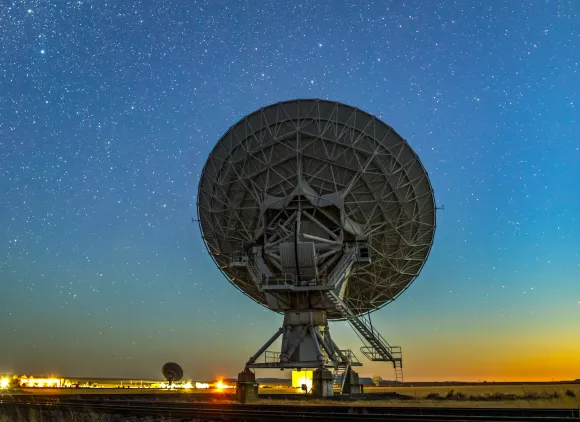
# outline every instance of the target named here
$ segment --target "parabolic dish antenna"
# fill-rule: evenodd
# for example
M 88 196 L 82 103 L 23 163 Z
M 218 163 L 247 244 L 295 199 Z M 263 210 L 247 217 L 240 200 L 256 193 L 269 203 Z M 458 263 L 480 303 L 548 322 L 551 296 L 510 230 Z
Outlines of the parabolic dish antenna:
M 433 241 L 436 223 L 434 193 L 427 173 L 416 154 L 405 140 L 392 128 L 368 113 L 341 103 L 317 99 L 307 99 L 277 103 L 251 113 L 230 128 L 217 143 L 207 159 L 199 183 L 197 203 L 199 223 L 206 246 L 216 264 L 232 284 L 260 304 L 285 315 L 283 326 L 274 338 L 283 334 L 283 346 L 277 364 L 248 362 L 247 367 L 336 367 L 348 360 L 347 351 L 341 354 L 328 333 L 328 319 L 348 320 L 368 344 L 361 350 L 369 359 L 392 361 L 396 368 L 402 365 L 400 350 L 388 345 L 370 324 L 368 315 L 393 300 L 406 289 L 419 274 L 429 254 Z M 307 334 L 298 334 L 297 326 L 303 328 Z M 305 365 L 309 359 L 317 364 Z
M 170 383 L 176 382 L 181 380 L 183 376 L 183 371 L 181 367 L 176 363 L 170 362 L 163 365 L 162 372 L 166 380 Z

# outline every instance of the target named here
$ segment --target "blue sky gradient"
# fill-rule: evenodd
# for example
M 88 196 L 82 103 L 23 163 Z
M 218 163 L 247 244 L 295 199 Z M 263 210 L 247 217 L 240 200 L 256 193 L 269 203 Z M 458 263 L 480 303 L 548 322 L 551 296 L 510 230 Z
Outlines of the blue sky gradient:
M 56 373 L 71 376 L 159 377 L 162 363 L 171 360 L 181 363 L 188 378 L 232 377 L 281 323 L 281 317 L 248 300 L 224 279 L 207 254 L 196 225 L 191 224 L 199 175 L 209 151 L 228 127 L 253 110 L 281 100 L 315 97 L 341 101 L 380 117 L 408 140 L 429 172 L 440 210 L 434 248 L 422 274 L 398 300 L 372 316 L 373 322 L 391 343 L 404 347 L 405 380 L 495 380 L 580 378 L 580 195 L 580 4 L 575 1 L 404 1 L 277 2 L 271 1 L 31 1 L 4 2 L 0 6 L 0 353 L 0 373 Z M 359 349 L 357 338 L 346 325 L 333 324 L 334 336 L 343 348 Z M 365 362 L 360 375 L 393 376 L 387 364 Z

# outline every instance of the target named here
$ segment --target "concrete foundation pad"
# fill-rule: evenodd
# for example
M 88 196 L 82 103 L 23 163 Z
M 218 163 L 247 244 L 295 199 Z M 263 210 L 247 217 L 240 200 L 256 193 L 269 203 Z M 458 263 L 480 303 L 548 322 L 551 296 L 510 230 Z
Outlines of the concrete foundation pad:
M 255 380 L 255 373 L 246 368 L 244 371 L 238 374 L 238 380 L 236 386 L 236 399 L 241 403 L 250 403 L 258 401 L 258 384 Z
M 313 374 L 313 380 L 312 395 L 318 397 L 329 397 L 334 395 L 333 386 L 333 381 L 332 372 L 326 369 L 316 369 Z

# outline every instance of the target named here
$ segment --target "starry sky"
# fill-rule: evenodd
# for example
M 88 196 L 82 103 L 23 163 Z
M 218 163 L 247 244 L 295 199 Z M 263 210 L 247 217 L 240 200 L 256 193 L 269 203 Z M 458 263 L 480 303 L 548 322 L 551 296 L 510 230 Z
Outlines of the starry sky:
M 403 346 L 405 380 L 543 380 L 580 378 L 580 9 L 577 0 L 524 0 L 519 2 L 460 0 L 354 1 L 305 1 L 1 0 L 0 9 L 0 373 L 52 373 L 70 376 L 157 378 L 165 361 L 179 361 L 190 379 L 234 376 L 281 323 L 281 317 L 246 298 L 225 280 L 207 254 L 196 224 L 191 224 L 200 172 L 211 148 L 227 128 L 255 109 L 278 101 L 304 97 L 337 100 L 375 114 L 406 138 L 429 172 L 439 207 L 435 245 L 422 274 L 398 300 L 371 316 L 374 324 L 392 344 Z M 357 337 L 345 323 L 331 324 L 335 340 L 344 348 L 359 349 Z M 365 362 L 359 374 L 393 377 L 390 364 Z

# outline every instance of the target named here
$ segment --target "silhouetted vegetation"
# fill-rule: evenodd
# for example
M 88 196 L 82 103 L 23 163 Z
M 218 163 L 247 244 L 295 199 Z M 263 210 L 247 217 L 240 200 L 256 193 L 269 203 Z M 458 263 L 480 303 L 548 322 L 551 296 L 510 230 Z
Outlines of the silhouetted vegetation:
M 25 415 L 20 415 L 15 418 L 10 417 L 6 415 L 0 414 L 0 422 L 45 422 L 49 421 L 70 422 L 118 422 L 128 420 L 119 415 L 98 414 L 93 412 L 61 411 L 37 411 L 33 410 Z M 168 422 L 175 419 L 154 416 L 149 416 L 145 417 L 130 417 L 131 422 L 152 422 L 161 421 Z
M 472 401 L 503 401 L 526 400 L 544 400 L 557 399 L 561 397 L 560 393 L 556 391 L 554 392 L 526 392 L 525 389 L 523 395 L 500 393 L 499 392 L 493 393 L 473 395 L 467 395 L 461 392 L 455 392 L 452 388 L 444 397 L 437 393 L 430 393 L 425 396 L 425 399 L 432 400 L 452 400 L 463 401 L 467 400 Z M 570 397 L 575 397 L 575 393 L 568 389 L 565 394 Z

